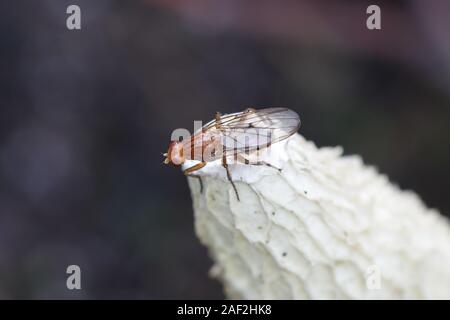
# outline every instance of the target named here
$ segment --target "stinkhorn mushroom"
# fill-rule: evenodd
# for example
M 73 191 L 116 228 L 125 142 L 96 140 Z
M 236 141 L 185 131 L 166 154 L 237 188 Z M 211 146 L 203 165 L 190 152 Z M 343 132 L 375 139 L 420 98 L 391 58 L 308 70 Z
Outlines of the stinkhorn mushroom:
M 450 228 L 447 220 L 435 210 L 427 208 L 415 193 L 401 190 L 373 168 L 365 165 L 359 156 L 343 156 L 341 147 L 319 148 L 296 133 L 290 139 L 272 145 L 266 161 L 275 167 L 238 164 L 228 166 L 239 195 L 238 199 L 219 160 L 211 163 L 195 173 L 201 178 L 202 189 L 198 179 L 188 178 L 193 201 L 196 234 L 209 251 L 214 263 L 210 274 L 220 279 L 229 298 L 258 299 L 450 299 Z

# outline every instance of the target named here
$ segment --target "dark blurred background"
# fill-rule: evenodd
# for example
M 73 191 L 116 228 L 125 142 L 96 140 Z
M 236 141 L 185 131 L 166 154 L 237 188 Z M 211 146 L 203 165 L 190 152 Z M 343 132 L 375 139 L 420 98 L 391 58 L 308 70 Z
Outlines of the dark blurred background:
M 207 274 L 211 264 L 207 250 L 200 245 L 194 234 L 192 205 L 186 179 L 177 168 L 163 166 L 161 153 L 166 151 L 172 130 L 181 127 L 192 130 L 194 120 L 210 120 L 215 111 L 234 112 L 249 106 L 287 106 L 297 111 L 304 122 L 300 132 L 320 146 L 343 145 L 346 154 L 361 154 L 367 164 L 374 165 L 403 188 L 416 190 L 428 205 L 448 215 L 450 211 L 450 126 L 450 1 L 325 1 L 228 0 L 224 1 L 162 0 L 157 1 L 83 0 L 13 1 L 0 2 L 0 299 L 21 298 L 223 298 L 221 286 Z M 82 271 L 82 291 L 66 290 L 66 266 L 78 264 Z M 66 8 L 70 3 L 81 6 L 82 30 L 70 31 L 66 28 Z M 366 8 L 370 3 L 381 6 L 382 30 L 371 31 L 366 28 Z

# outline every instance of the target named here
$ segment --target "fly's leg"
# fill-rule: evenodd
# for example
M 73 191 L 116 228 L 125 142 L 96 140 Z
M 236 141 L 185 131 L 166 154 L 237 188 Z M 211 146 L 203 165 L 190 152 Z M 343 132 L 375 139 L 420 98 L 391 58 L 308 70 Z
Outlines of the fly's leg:
M 215 117 L 215 127 L 216 129 L 220 129 L 220 128 L 221 113 L 220 112 L 216 112 Z
M 223 146 L 222 155 L 222 166 L 226 169 L 227 177 L 230 182 L 231 183 L 237 198 L 239 202 L 240 200 L 239 196 L 237 190 L 237 189 L 234 183 L 231 178 L 231 174 L 230 174 L 226 158 L 225 146 Z M 216 112 L 215 117 L 215 127 L 216 129 L 220 129 L 220 125 L 221 115 L 219 112 Z
M 183 171 L 184 174 L 187 175 L 192 175 L 190 174 L 196 171 L 201 169 L 202 168 L 206 165 L 206 162 L 201 162 L 197 164 L 191 167 L 190 167 Z
M 237 155 L 238 159 L 238 161 L 244 163 L 244 164 L 255 165 L 259 166 L 260 165 L 264 165 L 270 167 L 279 171 L 280 172 L 283 170 L 267 162 L 261 160 L 257 161 L 251 161 L 244 156 L 240 155 Z
M 203 193 L 203 183 L 201 178 L 199 175 L 191 174 L 194 172 L 201 169 L 202 168 L 206 165 L 206 162 L 201 162 L 197 164 L 191 167 L 190 167 L 183 171 L 184 175 L 194 177 L 198 179 L 200 184 L 200 193 Z
M 252 165 L 264 165 L 270 167 L 279 171 L 280 173 L 282 170 L 282 169 L 272 165 L 272 164 L 269 163 L 264 161 L 256 161 L 258 162 L 250 163 Z
M 202 195 L 203 191 L 203 183 L 201 177 L 199 175 L 191 174 L 188 176 L 191 177 L 198 179 L 200 187 L 200 192 Z
M 227 177 L 230 182 L 231 183 L 236 195 L 238 201 L 240 201 L 239 195 L 237 191 L 237 189 L 234 183 L 231 178 L 231 174 L 230 174 L 227 162 L 225 153 L 224 152 L 222 159 L 222 166 L 226 169 Z

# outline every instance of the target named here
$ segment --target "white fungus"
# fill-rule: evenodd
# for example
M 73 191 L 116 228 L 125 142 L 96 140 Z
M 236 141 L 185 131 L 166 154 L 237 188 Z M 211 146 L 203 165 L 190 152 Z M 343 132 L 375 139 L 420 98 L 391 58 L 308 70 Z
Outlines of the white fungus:
M 201 242 L 207 247 L 214 262 L 211 274 L 221 280 L 228 298 L 262 299 L 450 299 L 450 228 L 447 220 L 436 211 L 427 208 L 415 193 L 401 190 L 372 167 L 365 166 L 359 156 L 342 156 L 342 148 L 319 148 L 296 133 L 289 139 L 273 145 L 265 160 L 282 171 L 266 166 L 230 165 L 230 171 L 240 197 L 239 202 L 219 160 L 211 163 L 195 173 L 201 177 L 203 188 L 201 193 L 199 179 L 189 178 L 195 216 L 195 230 Z M 187 162 L 184 167 L 189 167 L 193 162 Z

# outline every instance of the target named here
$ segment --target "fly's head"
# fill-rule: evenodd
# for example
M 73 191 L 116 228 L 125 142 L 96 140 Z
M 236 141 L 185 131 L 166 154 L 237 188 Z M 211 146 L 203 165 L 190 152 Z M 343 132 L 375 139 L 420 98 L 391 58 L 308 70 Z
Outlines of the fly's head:
M 183 145 L 181 142 L 177 141 L 171 141 L 167 152 L 167 153 L 162 154 L 166 157 L 163 163 L 166 164 L 172 164 L 176 166 L 180 166 L 184 163 L 186 159 L 185 158 Z

